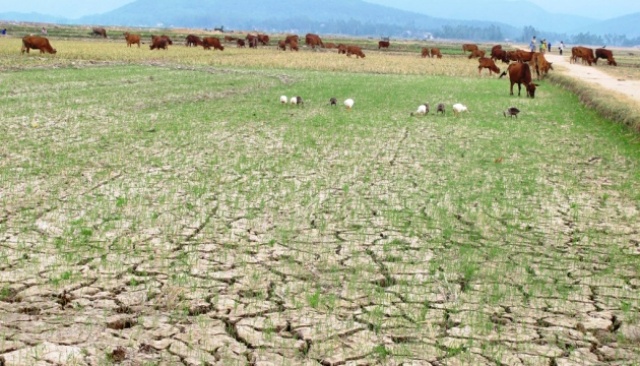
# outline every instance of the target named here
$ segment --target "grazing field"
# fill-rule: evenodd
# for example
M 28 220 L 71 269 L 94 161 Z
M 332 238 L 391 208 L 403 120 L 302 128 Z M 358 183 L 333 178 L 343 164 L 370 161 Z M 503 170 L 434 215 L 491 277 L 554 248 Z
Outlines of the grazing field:
M 20 55 L 18 39 L 1 39 L 0 50 L 0 352 L 7 365 L 514 365 L 640 365 L 640 147 L 636 136 L 582 106 L 575 95 L 543 81 L 534 99 L 509 96 L 509 81 L 477 75 L 477 62 L 463 58 L 421 59 L 417 55 L 370 52 L 363 61 L 325 52 L 278 53 L 274 49 L 207 51 L 175 46 L 166 51 L 127 49 L 122 43 L 52 39 L 58 55 Z M 304 106 L 280 105 L 279 95 L 302 96 Z M 417 118 L 409 115 L 422 103 L 430 102 L 431 113 Z M 470 111 L 454 118 L 450 105 L 463 102 Z M 517 119 L 504 118 L 503 111 L 513 105 L 522 111 Z M 444 116 L 433 113 L 440 101 L 448 107 Z M 348 97 L 356 100 L 349 112 L 340 103 Z M 329 107 L 329 97 L 338 97 L 339 107 Z

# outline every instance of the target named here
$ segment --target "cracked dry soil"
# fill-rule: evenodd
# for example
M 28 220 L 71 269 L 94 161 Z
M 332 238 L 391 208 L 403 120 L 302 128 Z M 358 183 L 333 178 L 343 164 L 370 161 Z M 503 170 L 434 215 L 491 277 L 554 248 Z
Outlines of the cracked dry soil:
M 461 159 L 459 152 L 482 151 L 478 142 L 497 141 L 490 131 L 477 131 L 474 123 L 413 123 L 397 129 L 384 124 L 349 124 L 341 131 L 253 119 L 227 99 L 216 107 L 242 115 L 238 124 L 208 108 L 181 129 L 170 129 L 170 121 L 182 112 L 178 107 L 157 112 L 140 107 L 136 113 L 100 109 L 100 98 L 79 100 L 89 106 L 90 124 L 77 115 L 42 114 L 39 127 L 25 131 L 30 122 L 15 117 L 5 131 L 14 141 L 33 141 L 36 149 L 5 149 L 3 168 L 12 170 L 2 190 L 0 253 L 0 359 L 3 365 L 423 365 L 427 366 L 480 365 L 632 365 L 640 360 L 638 257 L 640 253 L 637 205 L 611 183 L 632 179 L 633 163 L 616 154 L 596 156 L 569 131 L 560 137 L 554 129 L 539 128 L 540 138 L 563 147 L 530 167 L 516 153 L 499 166 L 485 156 Z M 52 165 L 60 151 L 75 163 L 50 167 L 28 165 L 40 157 Z M 265 111 L 276 120 L 281 110 Z M 111 136 L 103 146 L 98 135 Z M 311 115 L 324 112 L 307 107 Z

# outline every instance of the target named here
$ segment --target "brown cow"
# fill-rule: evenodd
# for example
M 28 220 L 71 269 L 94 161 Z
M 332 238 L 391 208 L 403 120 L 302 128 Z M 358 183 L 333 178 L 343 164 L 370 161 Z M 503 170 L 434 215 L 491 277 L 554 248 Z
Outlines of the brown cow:
M 249 47 L 250 48 L 255 48 L 257 49 L 259 41 L 257 36 L 256 36 L 249 34 L 248 34 L 245 39 L 247 40 Z
M 268 35 L 259 33 L 257 36 L 258 42 L 265 46 L 268 46 L 270 41 L 270 37 Z
M 500 76 L 501 79 L 508 71 L 511 85 L 510 86 L 510 95 L 513 95 L 513 85 L 517 83 L 518 85 L 518 96 L 520 96 L 521 90 L 521 84 L 524 84 L 527 93 L 527 97 L 534 98 L 535 94 L 536 86 L 539 85 L 532 82 L 532 77 L 530 68 L 527 63 L 516 62 L 509 65 L 506 71 L 503 72 Z
M 541 80 L 542 76 L 548 74 L 549 70 L 553 70 L 552 63 L 548 62 L 542 53 L 537 52 L 533 55 L 531 63 L 531 67 L 532 67 L 536 70 L 537 78 Z
M 441 52 L 439 48 L 431 48 L 431 57 L 436 57 L 441 60 L 442 56 Z
M 473 52 L 474 50 L 478 50 L 478 46 L 475 44 L 463 44 L 462 47 L 463 53 L 467 53 L 465 52 L 468 51 Z
M 347 50 L 347 46 L 343 44 L 339 44 L 337 47 L 338 53 L 341 54 L 346 54 Z
M 323 47 L 324 49 L 324 45 L 320 37 L 316 34 L 309 33 L 305 35 L 305 44 L 313 49 L 317 47 Z
M 596 65 L 599 58 L 605 59 L 608 61 L 608 65 L 618 66 L 617 65 L 617 63 L 614 58 L 611 50 L 609 50 L 602 48 L 597 48 L 595 51 L 595 56 L 594 63 L 595 61 Z
M 536 52 L 527 51 L 523 50 L 516 50 L 516 60 L 520 62 L 530 62 L 533 58 Z
M 493 55 L 497 53 L 497 52 L 502 50 L 502 47 L 499 43 L 498 45 L 494 45 L 491 50 L 491 58 L 495 61 L 497 58 Z
M 185 38 L 186 40 L 186 45 L 187 47 L 196 46 L 201 46 L 202 44 L 202 40 L 199 36 L 191 34 L 190 34 Z
M 124 32 L 123 34 L 127 43 L 127 47 L 131 47 L 132 44 L 137 44 L 139 48 L 140 46 L 140 35 L 135 34 L 131 34 L 128 32 Z
M 484 57 L 485 53 L 485 51 L 477 49 L 472 51 L 468 58 L 470 59 L 473 58 L 480 58 Z
M 378 49 L 379 49 L 383 48 L 388 49 L 390 45 L 390 42 L 388 41 L 379 41 L 378 44 Z
M 241 39 L 236 39 L 236 43 L 238 48 L 244 48 L 245 46 L 245 41 Z
M 422 58 L 431 57 L 429 49 L 425 47 L 423 47 L 421 52 L 421 56 Z
M 288 35 L 285 37 L 285 41 L 288 45 L 291 41 L 295 41 L 297 44 L 299 41 L 299 37 L 296 35 Z
M 202 39 L 202 44 L 204 49 L 206 50 L 211 49 L 212 46 L 214 50 L 217 49 L 222 51 L 224 50 L 224 46 L 222 46 L 219 39 L 215 37 L 206 37 Z
M 594 53 L 592 48 L 584 47 L 580 46 L 572 47 L 572 55 L 570 59 L 570 63 L 576 63 L 578 58 L 581 58 L 583 63 L 587 62 L 590 67 L 595 61 Z
M 500 69 L 497 67 L 495 63 L 491 58 L 482 57 L 478 59 L 479 63 L 478 70 L 480 76 L 482 68 L 487 68 L 489 71 L 490 77 L 493 73 L 491 72 L 500 73 Z
M 298 46 L 298 42 L 295 40 L 293 39 L 288 43 L 291 51 L 296 51 L 296 53 L 299 49 Z
M 330 43 L 325 43 L 325 48 L 329 49 L 333 49 L 336 48 L 336 44 L 334 43 L 328 42 Z
M 511 61 L 518 61 L 518 54 L 516 50 L 511 50 L 513 51 L 507 51 L 506 54 L 508 60 Z
M 26 36 L 21 39 L 23 44 L 21 49 L 21 53 L 25 52 L 29 53 L 30 49 L 36 49 L 40 50 L 40 53 L 45 53 L 55 54 L 57 51 L 50 45 L 49 41 L 46 37 L 36 36 Z
M 163 35 L 159 36 L 151 35 L 151 39 L 152 43 L 153 43 L 155 39 L 160 38 L 165 39 L 167 44 L 169 45 L 173 45 L 173 43 L 169 36 Z
M 236 41 L 237 41 L 238 38 L 231 36 L 227 36 L 229 35 L 225 36 L 224 37 L 224 41 L 228 43 L 230 43 Z
M 509 59 L 508 52 L 504 50 L 500 49 L 501 50 L 497 50 L 494 52 L 492 52 L 491 58 L 495 60 L 501 60 L 503 63 L 508 64 L 510 60 Z
M 91 34 L 95 36 L 102 36 L 103 38 L 107 38 L 107 33 L 105 29 L 105 28 L 98 27 L 94 27 L 93 29 L 92 27 L 92 32 Z
M 166 38 L 159 36 L 155 36 L 157 37 L 152 38 L 152 43 L 150 46 L 150 50 L 159 49 L 163 49 L 167 50 L 169 42 Z
M 356 46 L 347 46 L 346 50 L 346 54 L 349 58 L 352 54 L 358 56 L 355 58 L 365 58 L 365 54 L 362 51 L 360 47 Z
M 282 50 L 282 51 L 286 51 L 286 41 L 284 40 L 280 40 L 278 43 L 278 48 Z

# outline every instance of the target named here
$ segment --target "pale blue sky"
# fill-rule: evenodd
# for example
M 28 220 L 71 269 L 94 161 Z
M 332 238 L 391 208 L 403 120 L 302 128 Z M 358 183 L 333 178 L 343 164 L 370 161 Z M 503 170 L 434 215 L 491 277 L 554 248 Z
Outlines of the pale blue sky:
M 102 13 L 117 8 L 134 0 L 10 0 L 0 0 L 0 12 L 37 12 L 70 18 L 75 18 L 85 15 Z M 597 19 L 606 19 L 631 13 L 640 12 L 640 0 L 527 0 L 551 12 L 558 13 L 564 13 L 585 16 Z M 370 0 L 373 2 L 390 6 L 398 1 L 395 0 Z M 428 0 L 414 0 L 423 6 L 432 2 Z M 468 0 L 475 3 L 490 2 L 496 0 Z M 446 2 L 439 2 L 433 1 L 433 6 L 445 6 Z M 305 0 L 300 0 L 302 4 Z

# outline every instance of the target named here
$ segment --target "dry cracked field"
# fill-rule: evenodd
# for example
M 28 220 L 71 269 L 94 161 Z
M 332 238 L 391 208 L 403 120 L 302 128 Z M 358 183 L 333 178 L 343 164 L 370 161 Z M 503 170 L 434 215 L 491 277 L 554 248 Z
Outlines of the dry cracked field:
M 322 55 L 319 66 L 307 70 L 276 62 L 262 71 L 258 65 L 231 67 L 233 55 L 248 55 L 238 49 L 232 56 L 208 53 L 208 58 L 226 57 L 224 63 L 147 59 L 97 63 L 79 58 L 29 56 L 0 72 L 0 353 L 5 365 L 448 365 L 582 365 L 640 365 L 640 149 L 637 138 L 581 106 L 574 95 L 543 82 L 534 100 L 509 96 L 507 81 L 477 76 L 474 63 L 465 59 L 450 60 L 445 71 L 429 69 L 435 60 L 423 60 L 424 75 L 405 75 L 399 62 L 384 74 L 349 69 L 390 56 L 373 54 L 341 71 L 328 72 L 334 55 Z M 446 116 L 409 117 L 409 113 L 425 101 L 448 104 Z M 356 99 L 353 111 L 328 106 L 330 96 Z M 278 104 L 280 94 L 304 96 L 304 107 Z M 471 112 L 456 118 L 449 111 L 454 102 L 465 102 Z M 504 118 L 501 111 L 513 104 L 523 111 L 517 120 Z M 297 65 L 315 54 L 300 51 L 293 63 Z M 411 72 L 416 68 L 414 56 L 404 56 Z M 462 70 L 459 77 L 447 76 L 450 70 Z

